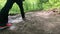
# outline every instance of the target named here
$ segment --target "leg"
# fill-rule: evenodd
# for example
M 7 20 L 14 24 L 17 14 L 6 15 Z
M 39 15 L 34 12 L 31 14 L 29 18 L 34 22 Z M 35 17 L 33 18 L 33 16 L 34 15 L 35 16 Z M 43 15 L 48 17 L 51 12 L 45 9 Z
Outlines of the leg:
M 23 20 L 25 20 L 25 15 L 23 5 L 23 1 L 21 0 L 19 0 L 15 2 L 18 4 L 18 5 L 21 11 L 21 15 Z
M 14 2 L 11 0 L 7 0 L 7 2 L 3 8 L 1 9 L 0 14 L 0 26 L 5 26 L 8 22 L 8 17 L 9 9 L 11 9 Z

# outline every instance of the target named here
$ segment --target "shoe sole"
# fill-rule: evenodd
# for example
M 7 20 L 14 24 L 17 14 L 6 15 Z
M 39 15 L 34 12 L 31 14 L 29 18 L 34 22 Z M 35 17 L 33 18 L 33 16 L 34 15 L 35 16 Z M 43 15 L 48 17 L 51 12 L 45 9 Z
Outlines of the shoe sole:
M 0 30 L 2 30 L 10 27 L 11 26 L 7 26 L 0 28 Z

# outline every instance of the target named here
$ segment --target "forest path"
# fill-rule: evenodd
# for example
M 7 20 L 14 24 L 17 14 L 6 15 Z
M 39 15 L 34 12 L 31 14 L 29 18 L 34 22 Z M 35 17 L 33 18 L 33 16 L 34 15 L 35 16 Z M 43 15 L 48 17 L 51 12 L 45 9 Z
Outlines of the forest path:
M 48 12 L 43 11 L 43 12 L 38 11 L 36 12 L 30 12 L 26 13 L 26 19 L 28 19 L 24 21 L 22 20 L 20 15 L 18 14 L 19 15 L 9 16 L 9 22 L 13 23 L 13 25 L 9 28 L 5 30 L 1 31 L 0 30 L 0 34 L 60 34 L 60 15 L 59 15 L 52 11 Z

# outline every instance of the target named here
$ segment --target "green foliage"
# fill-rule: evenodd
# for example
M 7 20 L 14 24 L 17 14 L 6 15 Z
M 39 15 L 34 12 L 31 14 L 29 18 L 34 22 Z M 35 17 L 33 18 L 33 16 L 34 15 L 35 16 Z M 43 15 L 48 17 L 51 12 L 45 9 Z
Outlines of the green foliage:
M 46 10 L 52 8 L 60 8 L 60 0 L 26 0 L 23 2 L 24 6 L 23 4 L 25 12 L 32 10 Z M 15 3 L 9 13 L 20 13 L 20 11 L 18 10 L 20 10 L 17 4 Z M 7 0 L 0 0 L 0 9 L 5 5 L 6 1 Z

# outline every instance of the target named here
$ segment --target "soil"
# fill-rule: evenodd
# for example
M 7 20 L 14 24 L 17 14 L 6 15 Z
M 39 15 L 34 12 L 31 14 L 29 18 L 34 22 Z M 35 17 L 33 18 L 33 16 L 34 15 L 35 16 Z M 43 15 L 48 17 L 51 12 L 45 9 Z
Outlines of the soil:
M 27 12 L 25 16 L 26 16 L 26 20 L 25 21 L 23 20 L 22 19 L 20 14 L 15 15 L 11 16 L 9 16 L 9 22 L 13 24 L 10 28 L 0 31 L 0 34 L 60 34 L 60 14 L 59 14 L 54 11 L 47 11 L 49 12 L 43 11 L 38 11 L 34 12 Z

